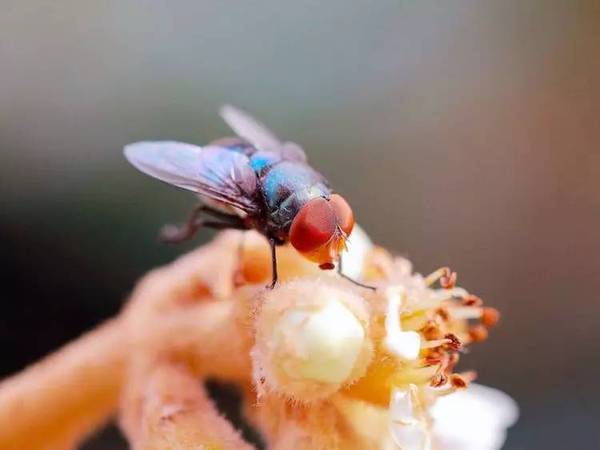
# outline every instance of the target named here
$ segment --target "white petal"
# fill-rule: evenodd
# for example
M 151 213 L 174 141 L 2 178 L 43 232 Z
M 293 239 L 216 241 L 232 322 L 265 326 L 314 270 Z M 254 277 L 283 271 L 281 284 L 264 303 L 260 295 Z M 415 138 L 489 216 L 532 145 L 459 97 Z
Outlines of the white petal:
M 500 450 L 506 438 L 506 429 L 515 423 L 518 417 L 518 408 L 514 400 L 499 390 L 472 383 L 468 389 L 439 398 L 433 406 L 430 411 L 434 421 L 433 434 L 442 450 Z
M 356 224 L 354 227 L 352 232 L 348 239 L 347 245 L 348 251 L 343 254 L 343 273 L 348 276 L 354 279 L 360 278 L 362 271 L 365 258 L 369 250 L 372 248 L 373 244 L 364 230 Z
M 403 450 L 430 450 L 431 444 L 426 423 L 415 410 L 415 405 L 413 399 L 413 395 L 409 389 L 394 389 L 392 393 L 389 412 L 390 432 L 395 443 Z

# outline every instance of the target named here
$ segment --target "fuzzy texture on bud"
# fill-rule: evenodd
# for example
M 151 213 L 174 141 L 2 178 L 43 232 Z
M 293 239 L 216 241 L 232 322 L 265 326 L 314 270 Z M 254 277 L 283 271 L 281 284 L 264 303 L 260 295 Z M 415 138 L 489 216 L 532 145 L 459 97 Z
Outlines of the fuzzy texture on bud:
M 256 342 L 253 352 L 255 382 L 260 391 L 274 392 L 302 402 L 311 401 L 331 394 L 363 375 L 370 360 L 372 349 L 369 333 L 368 314 L 363 299 L 347 286 L 342 287 L 332 280 L 300 280 L 288 283 L 266 294 L 259 305 L 255 324 Z

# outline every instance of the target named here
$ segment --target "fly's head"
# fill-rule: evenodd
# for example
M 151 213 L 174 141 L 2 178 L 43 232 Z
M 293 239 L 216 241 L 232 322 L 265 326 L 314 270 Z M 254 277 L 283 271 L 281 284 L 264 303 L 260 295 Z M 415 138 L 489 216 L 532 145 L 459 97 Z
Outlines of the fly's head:
M 290 230 L 290 241 L 293 247 L 305 257 L 319 264 L 320 268 L 324 270 L 334 269 L 334 262 L 338 260 L 340 252 L 346 249 L 346 240 L 354 227 L 354 216 L 351 208 L 344 198 L 337 194 L 333 194 L 328 198 L 318 197 L 310 200 L 300 209 L 292 222 Z

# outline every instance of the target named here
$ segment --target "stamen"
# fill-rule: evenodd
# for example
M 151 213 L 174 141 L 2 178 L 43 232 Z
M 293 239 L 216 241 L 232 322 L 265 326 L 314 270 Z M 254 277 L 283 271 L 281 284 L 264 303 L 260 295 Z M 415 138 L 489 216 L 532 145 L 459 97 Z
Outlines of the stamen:
M 437 281 L 444 277 L 447 277 L 452 273 L 448 267 L 443 267 L 438 269 L 430 274 L 424 279 L 425 283 L 427 286 L 431 286 Z
M 474 306 L 479 307 L 483 305 L 483 300 L 479 297 L 471 294 L 463 298 L 463 304 L 466 306 Z
M 455 272 L 451 272 L 449 268 L 446 268 L 444 274 L 440 279 L 440 285 L 445 289 L 451 289 L 455 287 L 457 279 L 457 273 Z
M 463 299 L 470 296 L 470 295 L 466 289 L 459 287 L 454 287 L 449 289 L 443 288 L 445 289 L 439 289 L 434 291 L 436 299 L 441 300 L 447 300 L 453 298 L 461 298 Z
M 481 317 L 481 321 L 483 325 L 489 328 L 495 326 L 498 322 L 500 318 L 500 314 L 498 310 L 494 308 L 488 307 L 484 307 Z
M 402 300 L 404 294 L 403 290 L 397 287 L 390 287 L 387 291 L 388 306 L 385 321 L 386 337 L 384 342 L 386 347 L 394 354 L 399 357 L 406 360 L 415 360 L 418 356 L 421 345 L 421 339 L 419 333 L 412 331 L 402 331 L 400 320 L 400 311 Z
M 452 386 L 458 389 L 463 389 L 467 387 L 468 385 L 468 381 L 459 374 L 452 374 L 450 377 L 450 382 Z
M 488 337 L 489 333 L 487 328 L 483 325 L 479 324 L 474 326 L 469 329 L 469 335 L 472 341 L 475 342 L 480 342 L 485 341 Z
M 431 392 L 436 396 L 445 396 L 453 393 L 459 390 L 467 388 L 470 383 L 476 379 L 477 375 L 476 371 L 470 371 L 459 374 L 453 374 L 449 377 L 446 378 L 446 383 L 439 385 L 435 385 L 430 383 L 431 388 Z
M 434 365 L 430 366 L 407 368 L 394 374 L 394 375 L 390 382 L 395 385 L 405 385 L 411 383 L 419 385 L 428 383 L 431 379 L 437 373 L 439 368 Z
M 440 372 L 436 373 L 431 379 L 430 384 L 430 386 L 435 387 L 440 387 L 447 383 L 448 379 L 448 377 L 444 374 L 446 373 L 440 371 Z
M 457 351 L 462 347 L 462 343 L 460 339 L 454 334 L 453 333 L 449 333 L 445 335 L 445 339 L 451 341 L 447 344 L 449 348 L 455 351 Z
M 442 358 L 441 356 L 436 354 L 437 355 L 430 355 L 425 357 L 423 361 L 424 366 L 427 367 L 441 364 L 442 362 Z
M 445 338 L 446 339 L 441 339 L 426 341 L 421 343 L 421 348 L 424 349 L 435 348 L 440 347 L 446 345 L 452 344 L 452 340 Z
M 433 320 L 429 320 L 426 324 L 421 330 L 421 332 L 428 341 L 440 339 L 442 337 L 442 333 L 438 325 Z
M 451 372 L 459 361 L 460 357 L 459 353 L 454 352 L 456 353 L 452 353 L 449 355 L 449 359 L 447 365 L 447 369 L 446 367 L 447 372 Z
M 436 316 L 438 316 L 442 321 L 447 322 L 449 319 L 450 321 L 450 315 L 447 308 L 443 307 L 439 307 L 435 312 Z
M 456 279 L 457 277 L 456 272 L 452 272 L 449 267 L 442 267 L 435 271 L 431 273 L 425 277 L 425 284 L 428 286 L 432 286 L 435 282 L 439 280 L 441 286 L 445 289 L 452 289 L 456 284 Z
M 478 374 L 476 371 L 472 370 L 471 371 L 467 371 L 460 373 L 460 376 L 468 382 L 466 383 L 470 383 L 476 380 L 478 376 Z
M 449 308 L 450 314 L 454 320 L 480 319 L 482 315 L 483 310 L 479 307 L 469 306 L 454 306 L 456 307 Z

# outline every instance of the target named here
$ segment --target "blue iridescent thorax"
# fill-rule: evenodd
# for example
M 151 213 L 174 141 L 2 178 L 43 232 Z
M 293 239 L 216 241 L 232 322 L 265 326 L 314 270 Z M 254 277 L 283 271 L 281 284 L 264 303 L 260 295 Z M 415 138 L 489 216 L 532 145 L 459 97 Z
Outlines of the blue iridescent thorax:
M 281 158 L 278 154 L 271 152 L 264 152 L 258 151 L 250 157 L 250 165 L 255 172 L 260 176 L 263 170 L 273 165 L 281 160 Z
M 282 161 L 269 169 L 261 179 L 264 196 L 268 207 L 271 212 L 271 221 L 284 227 L 288 226 L 302 206 L 311 199 L 321 196 L 328 197 L 331 191 L 322 175 L 303 163 L 288 161 Z

